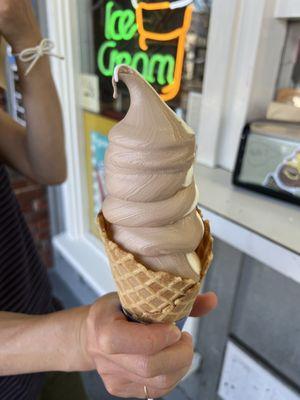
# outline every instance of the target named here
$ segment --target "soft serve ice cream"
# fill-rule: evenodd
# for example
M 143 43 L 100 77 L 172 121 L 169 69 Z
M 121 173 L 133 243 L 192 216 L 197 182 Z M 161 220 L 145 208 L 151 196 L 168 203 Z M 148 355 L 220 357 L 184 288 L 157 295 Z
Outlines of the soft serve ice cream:
M 116 68 L 113 80 L 115 90 L 114 97 L 117 96 L 116 82 L 121 79 L 129 89 L 131 101 L 129 110 L 124 119 L 114 126 L 109 134 L 109 145 L 105 159 L 106 180 L 108 195 L 104 202 L 102 210 L 105 218 L 110 224 L 110 237 L 124 249 L 134 255 L 137 260 L 150 269 L 165 271 L 184 278 L 190 278 L 199 281 L 201 267 L 199 258 L 195 252 L 203 236 L 204 228 L 202 220 L 196 209 L 198 197 L 193 175 L 193 165 L 195 153 L 195 136 L 193 131 L 163 102 L 155 91 L 143 78 L 139 73 L 127 66 L 121 65 Z

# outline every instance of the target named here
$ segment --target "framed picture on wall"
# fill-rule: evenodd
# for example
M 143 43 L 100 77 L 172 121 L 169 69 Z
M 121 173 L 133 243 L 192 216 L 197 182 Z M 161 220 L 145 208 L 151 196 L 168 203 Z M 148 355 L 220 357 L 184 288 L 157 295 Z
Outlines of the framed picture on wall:
M 300 124 L 274 121 L 266 120 L 268 121 L 256 121 L 246 125 L 243 132 L 233 176 L 233 183 L 237 185 L 300 205 Z

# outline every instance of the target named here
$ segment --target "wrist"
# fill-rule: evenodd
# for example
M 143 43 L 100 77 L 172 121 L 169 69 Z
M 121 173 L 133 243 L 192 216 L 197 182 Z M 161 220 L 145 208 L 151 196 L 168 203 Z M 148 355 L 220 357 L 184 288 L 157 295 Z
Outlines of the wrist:
M 11 44 L 13 54 L 18 54 L 22 52 L 22 51 L 26 49 L 35 47 L 39 45 L 43 38 L 39 32 L 37 32 L 31 34 L 27 36 L 22 36 L 24 37 L 20 38 Z
M 85 345 L 85 333 L 84 326 L 89 310 L 89 306 L 85 306 L 62 311 L 44 316 L 45 320 L 45 327 L 47 327 L 48 340 L 50 344 L 47 349 L 48 355 L 47 359 L 48 359 L 47 371 L 62 371 L 66 372 L 81 371 L 86 371 L 94 369 L 94 365 L 92 359 L 88 357 Z
M 75 338 L 76 348 L 79 349 L 80 357 L 81 370 L 91 370 L 95 369 L 95 364 L 93 360 L 88 351 L 88 324 L 87 322 L 89 317 L 91 306 L 80 307 L 80 312 L 77 319 L 76 326 L 74 330 L 75 334 Z

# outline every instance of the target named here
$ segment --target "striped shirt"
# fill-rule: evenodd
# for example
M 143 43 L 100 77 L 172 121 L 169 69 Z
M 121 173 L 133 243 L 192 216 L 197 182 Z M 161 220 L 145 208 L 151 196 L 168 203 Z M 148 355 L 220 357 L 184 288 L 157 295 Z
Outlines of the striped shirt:
M 0 311 L 4 311 L 31 314 L 43 314 L 52 311 L 50 286 L 47 279 L 46 270 L 42 264 L 37 253 L 33 240 L 20 209 L 18 202 L 11 188 L 8 176 L 6 171 L 4 165 L 0 164 Z M 35 400 L 39 394 L 43 380 L 43 374 L 29 374 L 25 375 L 6 377 L 0 377 L 0 400 Z

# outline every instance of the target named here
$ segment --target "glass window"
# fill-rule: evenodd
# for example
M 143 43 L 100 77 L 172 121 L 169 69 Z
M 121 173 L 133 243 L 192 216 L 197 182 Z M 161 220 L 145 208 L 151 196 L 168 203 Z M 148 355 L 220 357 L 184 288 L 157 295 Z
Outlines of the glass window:
M 291 21 L 288 22 L 288 27 L 285 46 L 284 47 L 278 79 L 275 97 L 276 101 L 292 105 L 296 107 L 300 107 L 300 21 Z
M 115 66 L 122 63 L 128 64 L 135 68 L 150 82 L 165 101 L 185 119 L 191 99 L 199 102 L 203 80 L 211 0 L 174 0 L 169 2 L 153 0 L 151 1 L 125 0 L 121 2 L 116 0 L 77 0 L 78 19 L 80 36 L 81 77 L 81 102 L 86 150 L 91 230 L 96 234 L 94 222 L 96 215 L 106 194 L 103 163 L 105 151 L 108 145 L 107 134 L 111 127 L 124 116 L 128 108 L 130 99 L 126 88 L 120 85 L 118 99 L 113 101 L 111 80 Z

